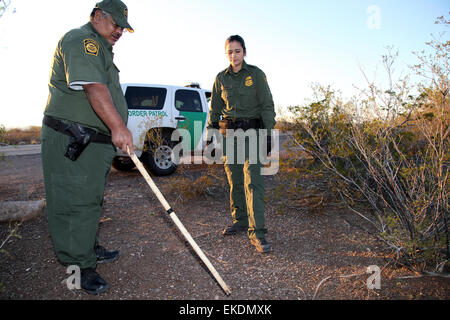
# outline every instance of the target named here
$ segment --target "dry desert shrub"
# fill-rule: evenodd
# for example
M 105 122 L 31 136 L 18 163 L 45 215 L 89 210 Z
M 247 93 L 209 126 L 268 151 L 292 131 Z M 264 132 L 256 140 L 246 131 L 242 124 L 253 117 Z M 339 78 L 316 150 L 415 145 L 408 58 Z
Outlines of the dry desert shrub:
M 391 47 L 382 60 L 386 75 L 387 89 L 367 79 L 367 87 L 349 101 L 344 102 L 339 93 L 328 87 L 318 85 L 314 87 L 315 101 L 306 105 L 290 107 L 296 121 L 293 145 L 301 145 L 311 162 L 305 166 L 315 175 L 325 174 L 329 185 L 328 191 L 339 196 L 350 209 L 372 225 L 377 231 L 378 237 L 397 254 L 398 261 L 419 271 L 437 271 L 448 270 L 449 252 L 449 190 L 448 183 L 450 158 L 449 149 L 449 122 L 450 118 L 449 95 L 449 59 L 450 41 L 440 41 L 435 39 L 427 44 L 433 53 L 427 56 L 423 52 L 416 54 L 420 62 L 411 68 L 421 80 L 411 85 L 408 77 L 393 80 L 396 54 Z M 294 179 L 300 180 L 302 176 L 298 175 Z

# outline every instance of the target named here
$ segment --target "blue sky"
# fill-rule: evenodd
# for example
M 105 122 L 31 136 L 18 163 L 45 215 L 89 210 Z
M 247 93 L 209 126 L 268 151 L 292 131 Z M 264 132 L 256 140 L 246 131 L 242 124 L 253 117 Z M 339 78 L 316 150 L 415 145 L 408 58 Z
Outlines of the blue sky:
M 220 1 L 194 0 L 187 1 L 177 0 L 164 1 L 126 0 L 129 10 L 129 21 L 135 30 L 134 34 L 125 34 L 115 47 L 115 61 L 120 70 L 121 81 L 177 85 L 184 85 L 192 81 L 199 82 L 203 88 L 210 89 L 217 73 L 227 67 L 224 46 L 225 39 L 232 34 L 240 34 L 245 39 L 247 47 L 247 62 L 258 66 L 266 73 L 276 106 L 282 108 L 303 103 L 311 97 L 310 83 L 330 84 L 348 96 L 353 94 L 353 85 L 361 87 L 365 83 L 359 67 L 364 69 L 369 77 L 382 78 L 381 55 L 386 53 L 386 46 L 394 46 L 399 52 L 397 74 L 409 72 L 407 66 L 418 61 L 412 53 L 426 48 L 425 42 L 449 28 L 434 24 L 436 17 L 449 14 L 449 0 L 393 0 L 389 1 L 341 0 L 296 1 L 282 0 L 275 1 L 239 0 Z M 96 1 L 86 0 L 71 1 L 61 0 L 11 0 L 11 7 L 0 19 L 0 111 L 0 124 L 10 127 L 40 125 L 48 93 L 47 85 L 52 55 L 58 40 L 64 33 L 87 22 L 89 14 Z M 376 15 L 367 8 L 376 8 Z M 444 38 L 448 41 L 448 32 Z

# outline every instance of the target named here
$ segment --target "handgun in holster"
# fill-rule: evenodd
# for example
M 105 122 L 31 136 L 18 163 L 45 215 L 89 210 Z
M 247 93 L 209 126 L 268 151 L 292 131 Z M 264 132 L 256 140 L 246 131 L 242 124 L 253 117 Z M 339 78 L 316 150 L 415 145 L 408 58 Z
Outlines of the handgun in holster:
M 66 157 L 75 162 L 81 154 L 85 149 L 91 140 L 91 133 L 89 132 L 83 127 L 75 123 L 70 123 L 66 128 L 66 132 L 70 133 L 70 139 L 65 153 L 65 157 Z

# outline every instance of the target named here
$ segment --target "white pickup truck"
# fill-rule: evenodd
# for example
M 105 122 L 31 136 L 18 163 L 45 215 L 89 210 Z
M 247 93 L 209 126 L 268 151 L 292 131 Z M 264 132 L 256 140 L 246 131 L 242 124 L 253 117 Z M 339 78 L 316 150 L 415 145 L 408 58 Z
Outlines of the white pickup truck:
M 128 128 L 132 133 L 135 153 L 149 170 L 154 174 L 159 176 L 170 175 L 178 168 L 173 158 L 172 149 L 178 142 L 171 141 L 172 132 L 177 129 L 187 129 L 190 134 L 190 141 L 183 142 L 183 147 L 189 151 L 203 150 L 205 146 L 206 128 L 211 91 L 202 89 L 195 84 L 184 87 L 178 86 L 143 84 L 121 84 L 128 106 Z M 128 171 L 134 168 L 134 164 L 129 156 L 118 150 L 112 166 L 117 170 Z

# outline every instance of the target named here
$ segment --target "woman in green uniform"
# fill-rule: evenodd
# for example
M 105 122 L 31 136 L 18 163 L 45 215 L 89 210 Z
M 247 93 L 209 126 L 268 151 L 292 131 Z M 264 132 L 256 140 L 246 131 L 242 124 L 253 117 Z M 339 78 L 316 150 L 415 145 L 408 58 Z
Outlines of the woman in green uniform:
M 267 129 L 267 152 L 270 152 L 270 133 L 275 124 L 275 115 L 273 99 L 264 72 L 257 67 L 247 64 L 244 59 L 246 55 L 246 47 L 243 38 L 238 35 L 232 35 L 225 42 L 226 55 L 231 65 L 216 76 L 212 92 L 209 123 L 207 128 L 240 129 L 246 131 L 253 128 L 258 140 L 256 151 L 248 137 L 244 140 L 245 156 L 244 163 L 239 163 L 235 156 L 231 156 L 224 147 L 224 165 L 230 188 L 230 207 L 233 224 L 223 231 L 223 235 L 233 235 L 237 233 L 246 231 L 252 244 L 256 247 L 258 252 L 268 252 L 272 249 L 265 237 L 267 231 L 265 227 L 264 202 L 264 179 L 261 173 L 262 165 L 259 157 L 259 139 L 266 136 L 258 134 L 260 129 Z M 234 155 L 236 155 L 238 147 L 243 147 L 234 138 L 226 135 L 224 140 L 233 139 Z M 248 161 L 251 157 L 250 150 L 258 153 L 258 161 Z M 224 146 L 231 145 L 225 142 Z

